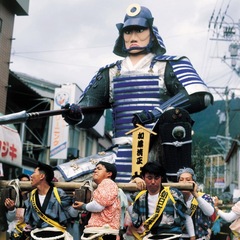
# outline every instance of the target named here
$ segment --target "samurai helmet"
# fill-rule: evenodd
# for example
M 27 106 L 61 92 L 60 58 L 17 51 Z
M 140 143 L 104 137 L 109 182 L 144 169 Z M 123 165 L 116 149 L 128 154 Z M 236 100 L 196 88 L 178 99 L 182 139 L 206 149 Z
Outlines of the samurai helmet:
M 156 54 L 163 55 L 166 51 L 166 49 L 162 39 L 159 34 L 158 31 L 157 27 L 153 26 L 153 21 L 154 19 L 149 9 L 138 4 L 132 4 L 127 8 L 125 17 L 123 23 L 120 23 L 116 24 L 116 26 L 119 32 L 119 36 L 116 41 L 113 51 L 116 55 L 123 57 L 125 57 L 129 55 L 127 50 L 125 47 L 123 36 L 124 29 L 128 27 L 134 26 L 138 27 L 149 28 L 151 32 L 151 38 L 150 43 L 146 47 L 146 51 L 148 52 L 152 52 Z

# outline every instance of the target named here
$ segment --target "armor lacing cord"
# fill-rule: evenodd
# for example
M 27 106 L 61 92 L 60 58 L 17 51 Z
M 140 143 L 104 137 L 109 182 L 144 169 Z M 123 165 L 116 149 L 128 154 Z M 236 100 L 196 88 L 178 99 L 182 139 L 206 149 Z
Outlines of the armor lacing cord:
M 172 145 L 176 147 L 180 147 L 184 145 L 185 144 L 193 143 L 192 142 L 192 140 L 188 140 L 190 141 L 178 142 L 180 141 L 170 142 L 165 142 L 160 145 Z

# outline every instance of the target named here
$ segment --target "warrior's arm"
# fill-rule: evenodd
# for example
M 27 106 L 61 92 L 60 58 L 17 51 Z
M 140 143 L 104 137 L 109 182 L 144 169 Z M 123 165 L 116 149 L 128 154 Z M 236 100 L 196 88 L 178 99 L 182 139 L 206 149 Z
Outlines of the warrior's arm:
M 165 69 L 164 80 L 167 91 L 166 96 L 167 94 L 169 98 L 165 103 L 160 106 L 160 108 L 156 108 L 152 111 L 144 111 L 134 114 L 133 121 L 134 126 L 138 123 L 143 124 L 143 125 L 157 121 L 162 114 L 164 110 L 166 110 L 168 106 L 171 107 L 177 107 L 182 108 L 186 110 L 190 113 L 198 112 L 204 109 L 213 103 L 213 97 L 207 87 L 200 78 L 195 70 L 192 66 L 190 62 L 186 59 L 185 63 L 187 63 L 187 68 L 183 72 L 185 75 L 185 79 L 182 79 L 182 83 L 181 83 L 173 69 L 172 65 L 168 61 Z M 180 95 L 180 97 L 177 96 Z
M 204 109 L 213 103 L 213 97 L 207 87 L 199 88 L 194 86 L 196 85 L 190 83 L 188 89 L 190 89 L 190 91 L 180 83 L 169 62 L 166 65 L 164 80 L 165 78 L 165 84 L 168 91 L 171 96 L 173 96 L 179 93 L 183 93 L 186 97 L 188 100 L 187 102 L 179 105 L 178 107 L 181 107 L 188 111 L 189 113 L 193 113 L 198 112 Z
M 93 78 L 90 83 L 85 90 L 80 98 L 79 103 L 70 105 L 70 110 L 68 114 L 64 116 L 65 121 L 72 125 L 76 125 L 82 128 L 90 128 L 96 125 L 103 113 L 105 109 L 110 108 L 109 97 L 109 73 L 108 69 L 98 72 Z M 92 107 L 97 109 L 90 111 L 82 113 L 80 109 L 84 107 Z M 71 113 L 71 108 L 73 109 Z

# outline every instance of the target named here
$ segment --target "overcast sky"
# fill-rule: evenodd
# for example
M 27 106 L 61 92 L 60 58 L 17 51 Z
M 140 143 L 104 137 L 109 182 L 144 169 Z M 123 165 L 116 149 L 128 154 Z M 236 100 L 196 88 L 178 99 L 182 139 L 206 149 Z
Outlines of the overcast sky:
M 209 22 L 214 10 L 213 21 L 219 16 L 219 21 L 224 15 L 224 24 L 231 24 L 239 21 L 239 0 L 141 0 L 135 1 L 120 0 L 30 0 L 29 16 L 16 16 L 14 29 L 11 61 L 10 70 L 21 72 L 58 84 L 71 83 L 77 83 L 83 90 L 99 68 L 120 59 L 111 52 L 118 34 L 115 24 L 123 21 L 127 7 L 134 2 L 147 7 L 151 10 L 154 18 L 154 23 L 158 28 L 163 39 L 169 55 L 184 55 L 188 57 L 200 75 L 210 87 L 221 87 L 240 88 L 240 77 L 228 66 L 229 60 L 224 63 L 221 59 L 224 55 L 229 56 L 228 50 L 230 42 L 209 40 L 217 36 L 218 23 L 215 29 L 213 22 L 209 30 Z M 219 97 L 212 89 L 215 98 Z M 224 92 L 220 88 L 218 92 Z

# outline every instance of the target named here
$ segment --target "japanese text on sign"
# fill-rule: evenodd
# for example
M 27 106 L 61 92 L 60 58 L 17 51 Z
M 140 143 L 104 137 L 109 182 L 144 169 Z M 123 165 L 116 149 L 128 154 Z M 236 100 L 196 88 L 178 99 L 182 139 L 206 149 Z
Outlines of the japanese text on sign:
M 4 141 L 0 140 L 0 156 L 4 158 L 9 157 L 10 157 L 11 160 L 13 160 L 17 158 L 17 149 L 14 144 L 7 141 Z
M 125 134 L 133 133 L 132 150 L 132 175 L 140 175 L 141 168 L 148 160 L 149 145 L 150 139 L 150 134 L 152 134 L 156 135 L 156 133 L 138 124 L 137 125 L 138 127 L 132 130 Z

